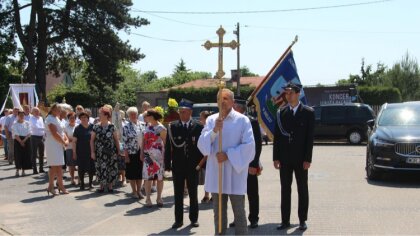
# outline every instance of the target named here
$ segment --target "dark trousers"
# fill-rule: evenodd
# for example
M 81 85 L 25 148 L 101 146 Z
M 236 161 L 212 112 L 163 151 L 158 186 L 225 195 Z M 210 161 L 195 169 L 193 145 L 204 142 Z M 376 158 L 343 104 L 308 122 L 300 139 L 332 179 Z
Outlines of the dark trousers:
M 249 205 L 249 212 L 248 219 L 251 223 L 256 222 L 258 222 L 259 218 L 259 200 L 258 183 L 258 179 L 257 175 L 252 175 L 248 174 L 247 183 L 247 193 Z
M 187 185 L 190 202 L 189 214 L 189 218 L 191 222 L 197 222 L 198 218 L 198 210 L 199 212 L 197 190 L 198 186 L 198 172 L 194 170 L 189 171 L 178 171 L 180 172 L 173 171 L 174 194 L 175 202 L 175 222 L 183 222 L 183 210 L 184 190 L 185 180 L 187 181 Z
M 35 172 L 37 170 L 36 166 L 36 162 L 37 156 L 39 159 L 39 170 L 42 171 L 43 171 L 44 150 L 44 147 L 43 136 L 38 136 L 32 135 L 31 138 L 31 155 L 32 167 Z M 38 157 L 37 155 L 38 152 Z
M 85 185 L 84 179 L 85 175 L 86 172 L 88 172 L 89 178 L 89 187 L 92 187 L 92 183 L 94 174 L 94 170 L 91 171 L 86 171 L 84 170 L 81 168 L 78 169 L 78 174 L 80 182 L 81 187 L 84 187 Z
M 298 216 L 301 223 L 307 220 L 308 209 L 309 203 L 308 180 L 308 170 L 303 170 L 303 163 L 299 163 L 295 164 L 282 164 L 280 170 L 281 194 L 281 203 L 282 223 L 290 223 L 291 201 L 291 188 L 293 177 L 293 173 L 294 171 L 297 184 L 298 196 Z

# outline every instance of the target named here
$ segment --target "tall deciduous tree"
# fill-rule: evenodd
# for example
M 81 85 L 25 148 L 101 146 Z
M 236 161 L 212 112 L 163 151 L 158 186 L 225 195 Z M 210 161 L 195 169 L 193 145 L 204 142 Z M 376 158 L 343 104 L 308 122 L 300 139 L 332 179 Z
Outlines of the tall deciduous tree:
M 131 16 L 129 11 L 132 4 L 132 0 L 36 0 L 21 2 L 17 0 L 3 0 L 0 16 L 5 22 L 9 23 L 10 33 L 16 34 L 22 46 L 27 64 L 24 76 L 27 82 L 36 83 L 40 93 L 45 95 L 46 79 L 46 74 L 48 70 L 62 71 L 68 68 L 68 58 L 84 57 L 88 64 L 89 84 L 100 88 L 107 85 L 115 89 L 117 84 L 122 78 L 117 71 L 118 65 L 122 60 L 133 62 L 145 57 L 139 50 L 131 47 L 128 41 L 122 41 L 116 33 L 123 30 L 129 33 L 130 27 L 139 27 L 149 23 L 146 19 Z M 21 11 L 28 8 L 30 12 L 28 24 L 22 23 Z

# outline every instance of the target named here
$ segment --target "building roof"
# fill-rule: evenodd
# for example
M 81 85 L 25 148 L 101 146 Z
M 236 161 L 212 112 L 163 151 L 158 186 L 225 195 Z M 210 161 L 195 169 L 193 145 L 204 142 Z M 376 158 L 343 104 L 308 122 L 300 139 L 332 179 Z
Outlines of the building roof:
M 192 81 L 183 84 L 172 87 L 168 89 L 164 89 L 163 91 L 167 91 L 170 89 L 186 88 L 190 88 L 217 87 L 217 80 L 213 79 L 200 79 Z M 240 82 L 241 86 L 242 85 L 253 87 L 257 87 L 261 82 L 264 78 L 265 77 L 241 77 Z M 232 86 L 236 86 L 236 82 L 232 82 Z

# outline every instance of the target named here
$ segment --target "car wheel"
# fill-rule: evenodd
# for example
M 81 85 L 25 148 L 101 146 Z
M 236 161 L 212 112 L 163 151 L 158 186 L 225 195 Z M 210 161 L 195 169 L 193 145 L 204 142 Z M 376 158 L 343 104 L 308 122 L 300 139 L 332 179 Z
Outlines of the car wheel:
M 373 157 L 368 152 L 366 159 L 366 174 L 368 179 L 371 180 L 376 180 L 380 179 L 380 173 L 379 171 L 375 169 L 373 159 Z
M 360 131 L 358 130 L 353 130 L 349 132 L 347 137 L 349 142 L 349 143 L 354 144 L 360 144 L 362 141 L 362 137 L 363 137 Z

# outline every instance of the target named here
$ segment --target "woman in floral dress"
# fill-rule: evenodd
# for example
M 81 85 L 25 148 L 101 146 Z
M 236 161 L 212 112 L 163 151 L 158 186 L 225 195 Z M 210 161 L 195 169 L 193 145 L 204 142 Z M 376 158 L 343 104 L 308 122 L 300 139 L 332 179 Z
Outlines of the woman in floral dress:
M 117 133 L 115 129 L 114 125 L 109 122 L 109 118 L 111 117 L 111 111 L 104 107 L 99 110 L 99 116 L 100 122 L 93 126 L 93 130 L 90 143 L 91 149 L 91 158 L 96 161 L 95 165 L 97 178 L 100 184 L 100 189 L 99 187 L 98 192 L 103 192 L 106 185 L 108 188 L 108 192 L 113 193 L 113 184 L 117 178 L 118 172 L 118 156 L 120 152 L 119 147 L 119 142 Z
M 165 127 L 158 121 L 162 119 L 162 115 L 158 112 L 150 108 L 146 113 L 145 117 L 145 121 L 148 123 L 148 127 L 144 131 L 143 143 L 143 147 L 141 151 L 141 159 L 143 162 L 143 179 L 145 180 L 146 200 L 146 206 L 151 207 L 152 203 L 150 198 L 151 190 L 151 184 L 153 180 L 157 180 L 157 197 L 156 202 L 159 207 L 163 207 L 163 202 L 161 196 L 162 191 L 163 187 L 164 165 L 164 149 L 166 138 L 167 131 Z

